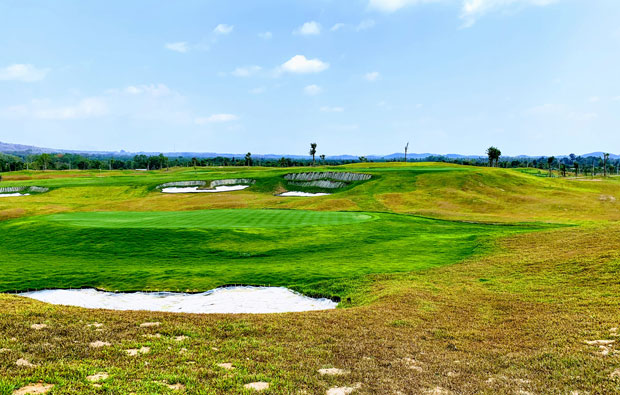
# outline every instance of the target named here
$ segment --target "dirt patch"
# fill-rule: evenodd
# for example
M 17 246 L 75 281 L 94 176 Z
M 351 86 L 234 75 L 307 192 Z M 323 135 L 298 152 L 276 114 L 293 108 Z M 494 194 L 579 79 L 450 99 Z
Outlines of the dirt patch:
M 318 372 L 322 375 L 344 375 L 350 373 L 347 371 L 342 369 L 334 368 L 325 368 L 323 369 L 319 369 Z
M 335 387 L 331 388 L 326 391 L 326 395 L 346 395 L 350 394 L 357 389 L 361 388 L 361 384 L 358 383 L 352 387 Z
M 34 368 L 38 366 L 37 365 L 32 363 L 25 359 L 20 358 L 20 359 L 17 360 L 15 364 L 20 367 Z
M 32 324 L 30 327 L 31 329 L 38 330 L 44 329 L 48 327 L 46 324 Z
M 159 322 L 147 322 L 140 324 L 140 328 L 153 327 L 157 327 L 161 325 L 161 323 Z
M 17 390 L 13 391 L 13 395 L 39 394 L 44 394 L 51 390 L 55 386 L 52 384 L 37 383 L 35 384 L 30 384 Z
M 265 382 L 253 382 L 251 383 L 245 384 L 244 387 L 245 389 L 249 389 L 257 391 L 260 391 L 265 390 L 269 388 L 269 383 Z
M 231 363 L 218 363 L 217 366 L 226 370 L 233 370 L 234 368 Z
M 96 382 L 104 380 L 108 378 L 109 377 L 108 373 L 104 372 L 100 372 L 93 375 L 88 376 L 87 375 L 86 380 L 92 382 Z
M 100 341 L 94 341 L 96 342 L 91 342 L 89 345 L 89 347 L 93 348 L 97 348 L 106 347 L 112 345 L 108 342 Z
M 136 356 L 139 354 L 146 354 L 150 352 L 150 347 L 142 347 L 139 349 L 128 349 L 124 351 L 130 356 Z

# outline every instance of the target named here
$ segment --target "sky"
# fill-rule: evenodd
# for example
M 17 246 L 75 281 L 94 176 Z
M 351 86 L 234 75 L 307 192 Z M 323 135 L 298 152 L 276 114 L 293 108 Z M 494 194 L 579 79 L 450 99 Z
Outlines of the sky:
M 79 1 L 1 0 L 0 5 L 0 141 L 54 148 L 91 150 L 284 154 L 307 154 L 310 142 L 317 142 L 319 154 L 373 155 L 401 152 L 409 141 L 409 152 L 483 155 L 488 145 L 498 146 L 505 155 L 554 155 L 597 151 L 620 152 L 620 0 L 343 0 Z

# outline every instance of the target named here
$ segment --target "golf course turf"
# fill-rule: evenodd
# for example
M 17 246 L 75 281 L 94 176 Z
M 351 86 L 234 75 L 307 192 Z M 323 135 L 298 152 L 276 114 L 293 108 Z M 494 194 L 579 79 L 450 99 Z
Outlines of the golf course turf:
M 340 298 L 340 308 L 328 311 L 266 315 L 203 315 L 94 310 L 50 305 L 9 294 L 0 295 L 0 394 L 8 394 L 30 383 L 53 384 L 49 394 L 96 393 L 253 393 L 243 385 L 254 382 L 270 383 L 265 393 L 324 393 L 331 388 L 349 388 L 356 393 L 614 393 L 620 391 L 619 329 L 620 211 L 620 181 L 614 177 L 595 182 L 566 178 L 545 178 L 517 170 L 480 168 L 431 163 L 365 163 L 339 167 L 317 167 L 312 171 L 345 171 L 372 174 L 372 179 L 352 184 L 328 196 L 284 199 L 275 195 L 286 190 L 285 174 L 308 169 L 206 168 L 143 172 L 115 171 L 22 172 L 3 174 L 2 185 L 39 185 L 51 188 L 46 194 L 1 199 L 0 204 L 0 292 L 10 292 L 50 288 L 94 287 L 114 291 L 160 290 L 201 292 L 225 284 L 281 285 L 309 295 Z M 154 188 L 168 181 L 250 178 L 257 182 L 246 190 L 217 194 L 166 195 Z M 320 374 L 323 368 L 342 368 L 342 375 Z M 91 380 L 95 373 L 106 373 L 98 384 Z

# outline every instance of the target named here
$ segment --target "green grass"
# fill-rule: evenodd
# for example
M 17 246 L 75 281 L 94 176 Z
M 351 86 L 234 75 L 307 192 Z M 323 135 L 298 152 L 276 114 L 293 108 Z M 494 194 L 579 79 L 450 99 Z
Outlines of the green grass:
M 486 243 L 499 236 L 538 229 L 535 225 L 510 226 L 475 224 L 436 220 L 396 214 L 339 212 L 313 212 L 294 210 L 249 210 L 240 209 L 175 212 L 96 212 L 62 214 L 14 220 L 0 224 L 0 253 L 3 275 L 0 281 L 0 291 L 91 286 L 111 290 L 191 290 L 202 291 L 228 284 L 275 285 L 291 287 L 306 294 L 345 298 L 359 291 L 365 275 L 375 273 L 405 272 L 456 263 L 484 250 Z

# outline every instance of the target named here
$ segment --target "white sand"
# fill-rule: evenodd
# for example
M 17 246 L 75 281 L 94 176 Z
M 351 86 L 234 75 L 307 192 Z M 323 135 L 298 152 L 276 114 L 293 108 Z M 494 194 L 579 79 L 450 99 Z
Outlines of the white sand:
M 25 193 L 26 194 L 18 193 L 7 193 L 3 194 L 0 194 L 0 197 L 13 197 L 24 196 L 28 196 L 31 194 Z
M 288 191 L 290 192 L 285 192 L 278 195 L 278 196 L 285 197 L 305 197 L 320 196 L 324 196 L 331 195 L 328 193 L 311 193 L 295 191 Z
M 162 191 L 164 193 L 208 193 L 227 192 L 241 190 L 248 188 L 251 185 L 220 185 L 222 186 L 217 186 L 213 189 L 199 189 L 199 187 L 171 187 L 163 188 Z
M 316 299 L 304 296 L 283 287 L 238 287 L 219 288 L 199 294 L 194 294 L 163 292 L 155 292 L 117 293 L 100 291 L 93 289 L 71 290 L 49 290 L 21 293 L 20 295 L 48 303 L 93 308 L 120 310 L 141 310 L 190 313 L 266 313 L 296 312 L 332 309 L 336 308 L 337 303 L 327 299 Z

